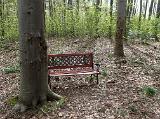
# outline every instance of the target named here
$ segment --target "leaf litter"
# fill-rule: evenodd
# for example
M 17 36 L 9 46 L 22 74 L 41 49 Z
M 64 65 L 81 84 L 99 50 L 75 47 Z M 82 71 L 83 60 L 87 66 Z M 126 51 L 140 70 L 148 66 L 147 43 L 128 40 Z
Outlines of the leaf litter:
M 50 112 L 45 112 L 33 110 L 30 110 L 22 114 L 11 113 L 12 106 L 7 103 L 8 99 L 12 97 L 17 96 L 19 92 L 19 84 L 20 76 L 19 72 L 5 74 L 2 69 L 0 72 L 0 115 L 1 118 L 32 119 L 144 119 L 142 118 L 151 119 L 160 119 L 160 96 L 159 92 L 160 88 L 160 80 L 159 82 L 160 74 L 160 56 L 159 45 L 152 44 L 147 46 L 140 44 L 130 44 L 124 45 L 124 49 L 126 57 L 127 62 L 123 64 L 119 67 L 115 64 L 115 59 L 113 56 L 113 45 L 109 39 L 101 38 L 95 40 L 87 38 L 83 39 L 58 39 L 50 38 L 48 41 L 48 53 L 62 53 L 85 52 L 94 52 L 94 62 L 99 63 L 100 65 L 100 70 L 106 72 L 99 76 L 100 83 L 97 86 L 95 82 L 89 83 L 89 76 L 84 76 L 62 77 L 58 80 L 52 80 L 52 90 L 57 93 L 65 97 L 66 101 L 64 105 Z M 3 51 L 0 51 L 0 69 L 10 66 L 14 66 L 18 64 L 19 60 L 19 51 L 14 49 L 18 49 L 18 43 L 13 43 L 12 46 L 15 46 L 8 50 L 4 49 Z M 142 90 L 144 86 L 148 86 L 153 87 L 157 90 L 156 95 L 152 97 L 146 97 Z

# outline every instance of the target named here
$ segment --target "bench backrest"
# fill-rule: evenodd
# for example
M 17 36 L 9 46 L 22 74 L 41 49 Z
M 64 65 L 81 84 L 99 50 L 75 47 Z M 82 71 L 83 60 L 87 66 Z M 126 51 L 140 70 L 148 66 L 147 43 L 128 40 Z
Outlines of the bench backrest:
M 93 53 L 76 53 L 72 54 L 49 54 L 48 57 L 48 69 L 61 69 L 70 68 L 85 67 L 92 67 L 93 69 Z

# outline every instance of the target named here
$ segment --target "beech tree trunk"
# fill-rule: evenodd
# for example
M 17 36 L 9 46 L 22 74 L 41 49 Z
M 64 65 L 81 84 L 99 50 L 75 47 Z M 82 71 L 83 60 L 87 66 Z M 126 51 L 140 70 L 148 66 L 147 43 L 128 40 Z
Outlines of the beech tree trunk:
M 48 85 L 48 73 L 47 64 L 48 66 L 47 57 L 47 47 L 46 42 L 44 36 L 44 1 L 42 0 L 18 0 L 19 20 L 20 41 L 20 54 L 21 74 L 21 79 L 20 88 L 19 101 L 17 105 L 15 106 L 15 110 L 23 112 L 24 111 L 28 108 L 31 107 L 37 106 L 38 104 L 42 104 L 48 100 L 57 100 L 61 98 L 62 97 L 56 94 L 51 91 Z
M 127 4 L 126 0 L 118 0 L 118 7 L 117 11 L 118 9 L 117 18 L 117 24 L 116 33 L 115 42 L 114 55 L 117 57 L 124 57 L 123 42 L 123 37 L 125 32 L 126 18 L 126 2 Z

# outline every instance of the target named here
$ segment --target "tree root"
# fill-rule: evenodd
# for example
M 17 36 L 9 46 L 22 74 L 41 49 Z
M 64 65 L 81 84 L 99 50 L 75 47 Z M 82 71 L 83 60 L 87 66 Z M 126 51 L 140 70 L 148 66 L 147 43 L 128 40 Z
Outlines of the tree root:
M 26 106 L 26 105 L 19 103 L 18 103 L 13 107 L 13 111 L 18 112 L 25 112 L 29 107 Z
M 41 105 L 42 105 L 47 101 L 56 101 L 62 99 L 62 96 L 59 95 L 53 92 L 49 89 L 48 90 L 48 91 L 46 95 L 45 97 L 45 95 L 41 96 L 38 97 L 40 98 L 36 97 L 38 98 L 33 98 L 32 102 L 27 104 L 30 104 L 28 105 L 24 103 L 22 102 L 24 101 L 20 101 L 13 107 L 13 111 L 18 112 L 25 112 L 27 109 L 36 107 L 36 106 L 40 104 Z
M 62 96 L 59 95 L 53 92 L 49 89 L 48 91 L 47 98 L 48 101 L 56 101 L 62 99 Z

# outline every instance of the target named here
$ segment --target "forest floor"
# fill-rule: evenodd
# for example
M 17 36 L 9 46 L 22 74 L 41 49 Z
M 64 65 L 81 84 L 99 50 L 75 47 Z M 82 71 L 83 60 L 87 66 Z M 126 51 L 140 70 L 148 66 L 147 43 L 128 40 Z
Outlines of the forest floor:
M 82 40 L 78 39 L 72 39 L 64 40 L 66 39 L 57 40 L 59 39 L 54 40 L 52 39 L 48 40 L 49 53 L 57 53 L 80 52 L 90 52 L 90 51 L 94 53 L 94 61 L 100 63 L 101 66 L 100 69 L 102 73 L 99 78 L 100 81 L 98 85 L 95 83 L 90 84 L 88 80 L 90 76 L 76 76 L 69 78 L 63 77 L 58 81 L 52 80 L 52 90 L 57 93 L 65 97 L 66 99 L 64 104 L 52 110 L 48 109 L 43 110 L 39 111 L 33 110 L 28 111 L 22 114 L 10 113 L 13 106 L 8 103 L 11 98 L 19 94 L 19 82 L 20 78 L 19 73 L 10 73 L 6 74 L 4 68 L 12 66 L 17 66 L 18 64 L 19 56 L 18 43 L 8 43 L 0 53 L 0 69 L 2 69 L 0 72 L 0 118 L 4 118 L 9 119 L 13 118 L 18 119 L 160 119 L 160 43 L 153 43 L 150 45 L 145 45 L 136 43 L 128 44 L 124 45 L 125 56 L 127 63 L 121 65 L 121 67 L 115 64 L 115 59 L 113 56 L 113 44 L 107 39 L 102 38 L 97 40 L 87 39 Z M 145 93 L 145 87 L 153 87 L 156 92 L 154 96 L 147 96 Z

